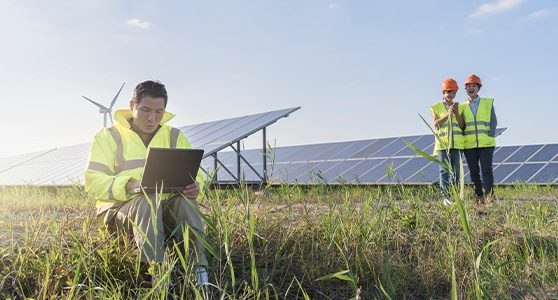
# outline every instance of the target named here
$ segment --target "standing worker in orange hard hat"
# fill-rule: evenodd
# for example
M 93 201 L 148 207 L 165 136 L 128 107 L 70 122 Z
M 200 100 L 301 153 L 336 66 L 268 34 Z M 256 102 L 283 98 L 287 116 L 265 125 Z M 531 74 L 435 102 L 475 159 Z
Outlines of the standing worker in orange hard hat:
M 434 153 L 438 152 L 439 160 L 443 163 L 440 167 L 440 192 L 443 198 L 444 205 L 448 205 L 453 204 L 451 195 L 452 185 L 457 188 L 461 158 L 461 152 L 464 147 L 463 130 L 464 126 L 464 122 L 461 109 L 463 108 L 458 103 L 453 101 L 456 95 L 458 88 L 457 82 L 452 78 L 448 78 L 443 82 L 442 87 L 443 99 L 431 106 L 430 110 L 433 120 L 436 135 Z
M 477 76 L 473 74 L 468 77 L 465 82 L 465 88 L 467 92 L 468 98 L 463 104 L 463 116 L 465 123 L 464 135 L 465 143 L 465 148 L 464 152 L 470 172 L 470 177 L 473 184 L 477 202 L 481 204 L 490 202 L 493 195 L 493 157 L 495 146 L 495 140 L 497 120 L 493 103 L 494 99 L 490 98 L 486 98 L 478 96 L 478 92 L 482 86 L 481 79 Z

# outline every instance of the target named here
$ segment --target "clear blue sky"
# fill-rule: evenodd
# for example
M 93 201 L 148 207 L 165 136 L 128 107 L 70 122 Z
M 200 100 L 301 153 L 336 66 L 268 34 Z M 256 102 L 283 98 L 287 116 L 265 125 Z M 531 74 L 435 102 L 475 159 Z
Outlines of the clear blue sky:
M 450 75 L 460 83 L 471 73 L 479 75 L 485 83 L 479 95 L 494 97 L 500 126 L 509 128 L 497 143 L 502 145 L 558 142 L 556 126 L 558 71 L 558 4 L 556 0 L 509 0 L 463 1 L 459 0 L 357 1 L 270 0 L 254 1 L 79 1 L 75 0 L 53 1 L 3 0 L 0 12 L 0 79 L 2 90 L 2 104 L 0 157 L 50 148 L 89 142 L 102 125 L 102 117 L 91 104 L 80 98 L 85 95 L 105 104 L 109 103 L 122 82 L 126 83 L 116 107 L 126 107 L 135 83 L 147 79 L 158 79 L 167 85 L 170 96 L 168 110 L 177 114 L 171 125 L 178 126 L 301 105 L 301 110 L 272 126 L 268 134 L 279 146 L 429 133 L 417 114 L 428 116 L 428 106 L 441 99 L 440 84 Z M 456 99 L 463 101 L 466 96 L 461 87 Z

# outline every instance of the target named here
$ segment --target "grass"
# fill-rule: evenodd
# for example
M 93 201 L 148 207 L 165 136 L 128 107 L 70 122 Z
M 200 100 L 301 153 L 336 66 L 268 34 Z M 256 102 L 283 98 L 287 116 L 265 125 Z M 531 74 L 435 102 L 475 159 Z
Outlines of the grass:
M 558 287 L 558 187 L 533 185 L 498 186 L 495 191 L 500 199 L 490 206 L 475 206 L 467 194 L 462 204 L 467 215 L 471 238 L 466 238 L 457 207 L 443 207 L 436 187 L 395 185 L 370 187 L 317 185 L 312 187 L 282 186 L 258 194 L 246 188 L 231 190 L 212 190 L 201 204 L 205 220 L 213 297 L 228 299 L 448 299 L 454 293 L 456 298 L 476 298 L 480 288 L 483 298 L 502 299 L 557 299 Z M 78 187 L 54 189 L 18 187 L 0 189 L 0 298 L 70 299 L 125 298 L 147 299 L 164 297 L 167 289 L 153 289 L 142 285 L 145 270 L 138 262 L 138 252 L 130 241 L 108 238 L 95 219 L 94 202 Z M 177 251 L 185 255 L 168 255 L 164 269 L 173 271 L 161 274 L 163 288 L 171 277 L 176 286 L 170 293 L 186 299 L 203 298 L 205 291 L 196 287 L 189 251 Z

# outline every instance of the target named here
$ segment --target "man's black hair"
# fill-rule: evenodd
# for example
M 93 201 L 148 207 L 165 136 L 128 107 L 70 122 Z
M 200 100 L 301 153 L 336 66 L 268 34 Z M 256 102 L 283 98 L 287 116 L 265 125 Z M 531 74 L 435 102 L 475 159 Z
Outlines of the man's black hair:
M 140 83 L 135 87 L 134 94 L 132 99 L 136 104 L 140 104 L 142 98 L 146 96 L 150 96 L 154 98 L 158 98 L 160 97 L 164 99 L 164 104 L 166 108 L 168 99 L 167 92 L 164 84 L 157 81 L 148 80 Z

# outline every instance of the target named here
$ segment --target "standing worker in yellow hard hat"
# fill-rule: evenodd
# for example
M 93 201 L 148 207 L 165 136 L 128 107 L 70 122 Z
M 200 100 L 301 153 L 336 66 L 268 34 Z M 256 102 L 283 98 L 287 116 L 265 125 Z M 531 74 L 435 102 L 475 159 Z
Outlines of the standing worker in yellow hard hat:
M 457 82 L 452 78 L 448 78 L 443 82 L 442 87 L 443 99 L 431 106 L 430 110 L 433 120 L 436 135 L 434 153 L 438 152 L 439 160 L 443 163 L 440 167 L 440 191 L 445 205 L 449 205 L 453 203 L 451 195 L 452 184 L 456 187 L 460 175 L 459 170 L 460 170 L 461 152 L 464 147 L 464 142 L 462 129 L 464 128 L 464 122 L 461 109 L 463 108 L 458 103 L 453 101 L 456 95 L 458 88 Z
M 489 203 L 493 195 L 493 157 L 495 146 L 495 139 L 497 120 L 493 103 L 495 99 L 489 98 L 484 98 L 477 95 L 482 86 L 481 79 L 477 76 L 473 74 L 468 77 L 465 82 L 465 86 L 468 96 L 468 100 L 463 103 L 463 116 L 465 123 L 464 135 L 465 143 L 465 148 L 464 152 L 470 172 L 470 177 L 473 184 L 477 202 L 480 203 Z

